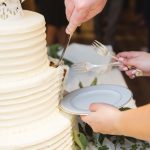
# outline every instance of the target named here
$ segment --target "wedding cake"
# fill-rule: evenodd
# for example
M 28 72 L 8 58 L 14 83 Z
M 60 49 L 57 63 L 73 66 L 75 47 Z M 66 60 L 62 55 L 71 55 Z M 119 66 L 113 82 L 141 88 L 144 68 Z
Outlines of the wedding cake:
M 62 92 L 62 84 L 64 76 L 64 69 L 62 65 L 56 68 L 49 66 L 49 61 L 47 55 L 45 36 L 45 21 L 43 16 L 37 13 L 21 9 L 21 5 L 17 5 L 19 0 L 9 0 L 0 0 L 0 150 L 69 150 L 73 150 L 72 127 L 72 119 L 59 111 L 58 106 L 60 100 L 60 96 Z

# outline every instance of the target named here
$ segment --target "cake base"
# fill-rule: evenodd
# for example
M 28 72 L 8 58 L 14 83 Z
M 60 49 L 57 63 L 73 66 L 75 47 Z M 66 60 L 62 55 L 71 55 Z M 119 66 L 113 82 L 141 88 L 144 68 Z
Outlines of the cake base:
M 20 130 L 17 129 L 17 131 L 13 133 L 5 135 L 0 137 L 0 149 L 3 150 L 65 150 L 72 150 L 73 148 L 72 130 L 72 124 L 69 116 L 67 117 L 60 113 L 61 112 L 57 112 L 52 115 L 54 116 L 48 116 L 39 122 L 37 121 L 31 124 L 29 124 L 26 126 L 20 128 Z

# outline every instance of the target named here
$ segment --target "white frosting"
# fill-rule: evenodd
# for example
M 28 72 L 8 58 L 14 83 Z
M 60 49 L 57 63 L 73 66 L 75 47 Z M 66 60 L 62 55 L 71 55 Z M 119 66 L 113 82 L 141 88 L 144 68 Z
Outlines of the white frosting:
M 2 148 L 6 150 L 8 149 L 23 150 L 23 149 L 26 150 L 30 149 L 31 150 L 36 150 L 38 149 L 47 150 L 46 148 L 50 148 L 48 150 L 57 150 L 57 148 L 61 148 L 61 150 L 63 150 L 63 146 L 64 148 L 69 145 L 70 149 L 68 150 L 71 150 L 71 148 L 73 144 L 71 132 L 71 122 L 69 118 L 67 118 L 59 113 L 57 112 L 58 113 L 54 113 L 53 116 L 49 117 L 45 117 L 42 121 L 42 118 L 40 121 L 34 122 L 23 128 L 12 133 L 8 128 L 7 134 L 3 134 L 3 132 L 1 132 L 3 136 L 0 137 L 0 142 L 1 148 L 0 146 L 1 150 Z
M 27 11 L 22 11 L 24 12 L 23 16 L 13 20 L 0 22 L 0 150 L 69 150 L 73 150 L 72 129 L 72 123 L 71 119 L 63 115 L 59 112 L 58 107 L 62 91 L 63 85 L 62 85 L 64 70 L 62 66 L 57 68 L 50 67 L 47 55 L 46 43 L 45 38 L 45 22 L 43 17 L 39 14 L 33 12 Z
M 7 84 L 5 84 L 6 80 L 5 82 L 1 82 L 0 87 L 0 127 L 5 127 L 23 124 L 39 118 L 43 117 L 49 113 L 50 116 L 55 110 L 58 105 L 59 101 L 59 94 L 61 90 L 61 84 L 63 76 L 63 71 L 62 73 L 59 69 L 49 68 L 48 70 L 29 79 L 29 78 L 25 80 L 19 80 L 14 82 L 10 82 Z
M 3 78 L 10 80 L 11 79 L 23 79 L 26 75 L 29 77 L 35 75 L 34 71 L 35 72 L 38 73 L 43 72 L 43 69 L 47 69 L 48 67 L 48 59 L 46 53 L 47 53 L 46 44 L 45 37 L 46 39 L 45 28 L 45 23 L 44 18 L 42 15 L 29 11 L 24 11 L 24 15 L 16 20 L 8 21 L 1 21 L 0 24 L 0 79 Z
M 28 33 L 39 29 L 40 28 L 45 25 L 45 21 L 43 16 L 37 13 L 25 10 L 24 11 L 22 16 L 17 18 L 17 22 L 16 19 L 14 19 L 10 21 L 9 20 L 3 21 L 0 22 L 0 34 L 3 35 L 17 34 L 19 35 L 20 33 L 20 35 L 24 33 Z

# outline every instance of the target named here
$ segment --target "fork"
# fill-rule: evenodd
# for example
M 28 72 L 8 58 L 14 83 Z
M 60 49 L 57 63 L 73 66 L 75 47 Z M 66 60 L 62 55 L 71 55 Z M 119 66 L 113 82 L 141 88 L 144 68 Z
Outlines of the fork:
M 118 60 L 118 58 L 112 55 L 108 48 L 104 45 L 98 41 L 97 40 L 94 40 L 93 44 L 92 42 L 92 45 L 98 54 L 102 56 L 110 56 L 116 60 Z
M 75 71 L 82 72 L 86 72 L 93 71 L 91 72 L 103 71 L 107 69 L 108 67 L 113 66 L 120 66 L 121 65 L 120 62 L 115 62 L 107 64 L 104 64 L 98 65 L 87 62 L 79 62 L 81 63 L 76 63 L 72 65 L 72 67 Z
M 102 56 L 110 56 L 114 59 L 118 61 L 115 63 L 119 63 L 120 62 L 120 64 L 122 63 L 120 61 L 119 58 L 116 57 L 111 54 L 107 47 L 98 41 L 97 40 L 94 40 L 93 44 L 92 42 L 92 45 L 98 54 Z M 133 76 L 138 76 L 136 77 L 141 76 L 143 75 L 143 74 L 142 70 L 136 68 L 132 66 L 127 66 L 128 70 L 129 70 L 133 69 L 135 73 L 134 74 Z

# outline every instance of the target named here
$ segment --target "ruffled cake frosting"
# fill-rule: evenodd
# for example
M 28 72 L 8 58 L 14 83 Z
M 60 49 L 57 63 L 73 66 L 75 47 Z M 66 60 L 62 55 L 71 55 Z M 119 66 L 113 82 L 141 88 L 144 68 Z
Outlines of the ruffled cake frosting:
M 62 84 L 64 76 L 64 70 L 63 66 L 55 68 L 49 66 L 49 61 L 47 55 L 45 28 L 45 21 L 43 16 L 37 13 L 25 10 L 24 9 L 23 15 L 17 18 L 10 21 L 8 20 L 1 22 L 0 20 L 0 149 L 5 150 L 73 150 L 72 127 L 72 117 L 67 116 L 63 114 L 59 111 L 58 107 L 62 90 Z

